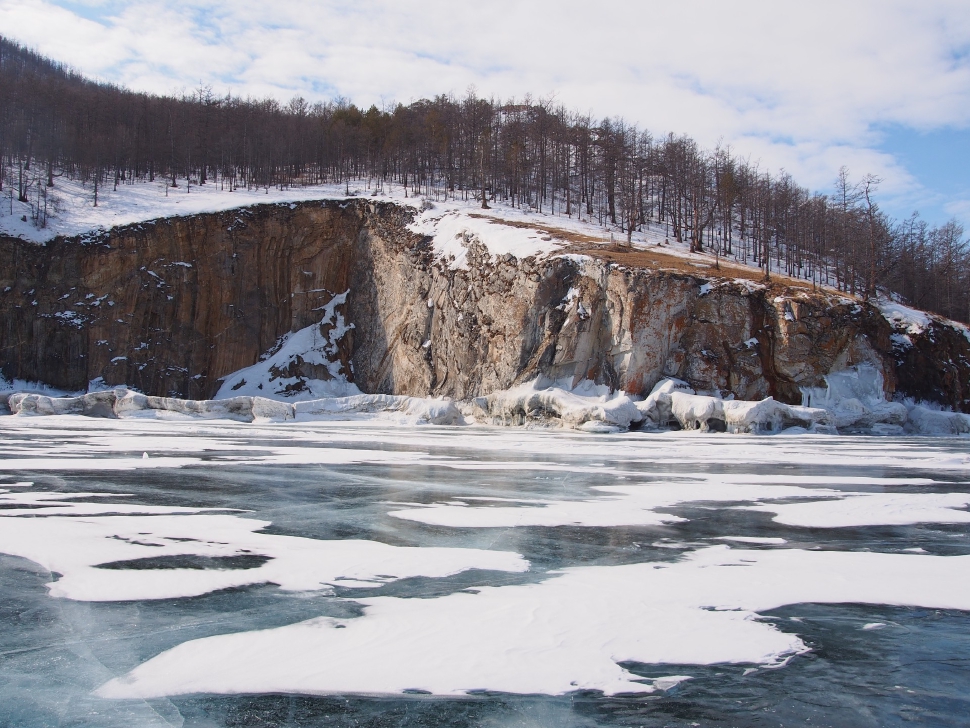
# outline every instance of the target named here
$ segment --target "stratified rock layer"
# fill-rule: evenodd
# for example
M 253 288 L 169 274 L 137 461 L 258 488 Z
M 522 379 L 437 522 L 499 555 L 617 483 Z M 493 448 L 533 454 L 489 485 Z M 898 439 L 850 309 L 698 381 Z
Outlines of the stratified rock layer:
M 752 400 L 772 396 L 781 402 L 801 403 L 801 387 L 823 385 L 823 375 L 863 363 L 877 367 L 887 390 L 932 399 L 966 410 L 970 391 L 970 343 L 959 329 L 938 323 L 901 348 L 889 322 L 871 305 L 781 282 L 769 286 L 578 256 L 552 257 L 542 260 L 490 256 L 482 241 L 467 237 L 468 269 L 456 269 L 434 258 L 429 240 L 406 230 L 412 212 L 394 205 L 354 200 L 259 206 L 227 212 L 160 220 L 39 246 L 0 238 L 0 364 L 4 375 L 78 391 L 100 376 L 109 385 L 126 384 L 152 395 L 205 399 L 217 392 L 222 377 L 253 364 L 285 334 L 314 324 L 332 297 L 349 291 L 342 313 L 355 328 L 340 340 L 338 357 L 363 392 L 471 398 L 542 376 L 568 384 L 588 379 L 637 395 L 646 394 L 665 375 L 683 379 L 696 389 Z

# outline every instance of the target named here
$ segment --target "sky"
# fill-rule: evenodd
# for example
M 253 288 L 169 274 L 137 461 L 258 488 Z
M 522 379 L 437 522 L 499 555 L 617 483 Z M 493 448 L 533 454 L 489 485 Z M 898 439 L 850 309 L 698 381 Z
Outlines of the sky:
M 784 168 L 803 186 L 828 193 L 843 164 L 855 180 L 870 172 L 882 178 L 878 196 L 883 210 L 900 219 L 916 210 L 935 225 L 954 217 L 970 231 L 970 0 L 815 0 L 805 3 L 752 0 L 586 0 L 457 2 L 453 0 L 128 0 L 0 0 L 0 33 L 93 77 L 140 90 L 166 94 L 211 85 L 216 92 L 287 100 L 298 94 L 311 101 L 342 97 L 362 106 L 383 106 L 451 92 L 463 96 L 470 87 L 483 96 L 548 98 L 595 117 L 619 116 L 658 135 L 687 133 L 709 149 L 720 143 L 772 173 Z

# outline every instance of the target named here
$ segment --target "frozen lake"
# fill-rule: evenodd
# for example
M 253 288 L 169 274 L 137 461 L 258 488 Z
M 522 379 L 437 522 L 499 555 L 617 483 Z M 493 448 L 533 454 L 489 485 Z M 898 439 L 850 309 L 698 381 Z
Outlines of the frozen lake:
M 256 424 L 2 417 L 0 432 L 0 725 L 35 726 L 831 726 L 960 725 L 970 710 L 970 439 L 807 436 L 750 437 L 685 433 L 596 435 L 477 427 L 398 427 L 372 423 Z

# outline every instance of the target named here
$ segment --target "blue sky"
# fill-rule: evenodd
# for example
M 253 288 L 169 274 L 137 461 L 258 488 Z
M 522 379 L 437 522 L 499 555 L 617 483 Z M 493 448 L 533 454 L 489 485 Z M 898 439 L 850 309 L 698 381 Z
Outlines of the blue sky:
M 929 131 L 921 131 L 901 126 L 894 126 L 883 131 L 884 137 L 879 144 L 879 149 L 894 156 L 904 168 L 910 172 L 922 188 L 923 195 L 916 194 L 912 200 L 902 199 L 895 203 L 893 214 L 897 217 L 905 216 L 907 202 L 925 218 L 935 221 L 958 217 L 970 233 L 970 130 L 948 127 Z
M 843 164 L 856 179 L 870 172 L 882 177 L 879 202 L 895 218 L 917 210 L 935 224 L 956 216 L 970 232 L 970 17 L 966 0 L 816 0 L 798 5 L 770 0 L 558 1 L 464 3 L 442 0 L 232 0 L 127 0 L 0 0 L 0 32 L 92 76 L 142 90 L 168 94 L 210 83 L 217 92 L 288 99 L 297 94 L 314 101 L 340 95 L 362 105 L 403 102 L 444 92 L 462 94 L 473 85 L 481 95 L 552 97 L 573 109 L 624 118 L 656 133 L 687 133 L 709 148 L 721 142 L 770 171 L 784 168 L 806 187 L 827 192 Z

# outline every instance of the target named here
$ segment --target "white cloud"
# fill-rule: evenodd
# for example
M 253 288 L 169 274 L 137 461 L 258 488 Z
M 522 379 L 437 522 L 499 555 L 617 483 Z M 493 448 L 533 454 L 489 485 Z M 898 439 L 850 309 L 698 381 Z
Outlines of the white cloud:
M 479 93 L 503 97 L 553 94 L 567 106 L 604 115 L 620 115 L 654 131 L 688 133 L 707 146 L 721 139 L 773 170 L 784 166 L 801 183 L 827 190 L 839 165 L 883 175 L 887 194 L 925 196 L 925 189 L 889 155 L 878 151 L 878 125 L 895 124 L 922 130 L 953 126 L 966 129 L 970 113 L 970 19 L 965 0 L 927 1 L 917 4 L 897 0 L 787 4 L 764 0 L 735 3 L 713 2 L 510 2 L 465 4 L 442 0 L 349 2 L 342 0 L 291 0 L 287 2 L 189 0 L 74 3 L 45 0 L 0 0 L 0 25 L 7 34 L 95 76 L 145 90 L 165 93 L 210 82 L 219 91 L 286 98 L 299 93 L 310 99 L 341 95 L 361 104 L 404 101 L 477 86 Z

